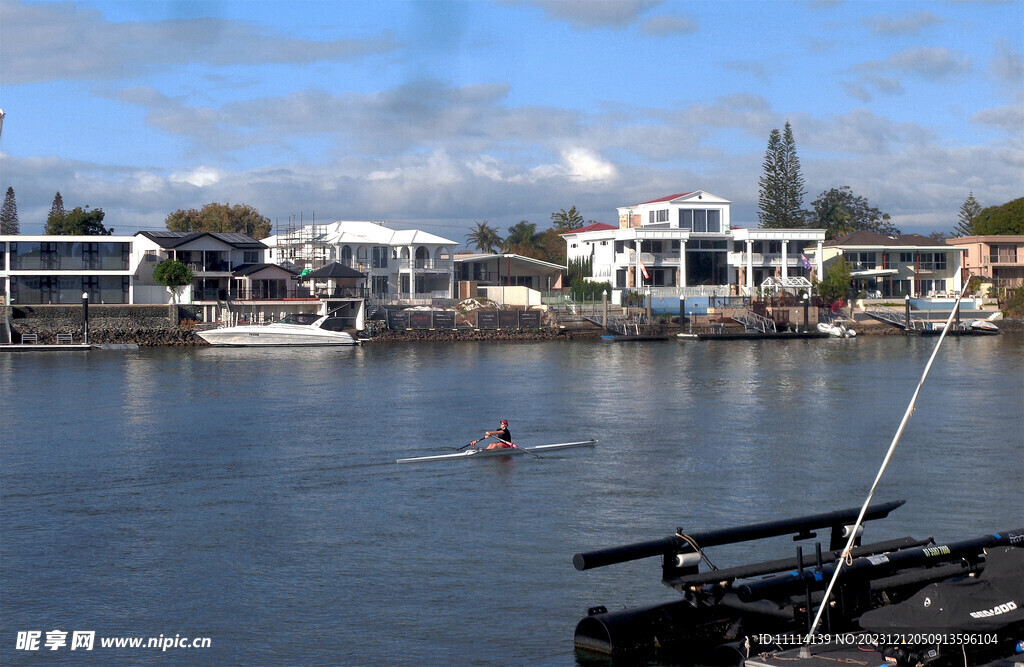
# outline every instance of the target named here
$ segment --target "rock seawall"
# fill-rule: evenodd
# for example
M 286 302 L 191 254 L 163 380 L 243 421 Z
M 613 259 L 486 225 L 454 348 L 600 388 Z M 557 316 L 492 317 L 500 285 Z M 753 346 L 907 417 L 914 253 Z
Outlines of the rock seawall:
M 97 344 L 136 344 L 142 347 L 165 346 L 187 347 L 209 345 L 195 333 L 194 325 L 198 315 L 193 307 L 168 305 L 138 306 L 102 304 L 89 306 L 89 342 Z M 497 329 L 379 330 L 369 339 L 375 344 L 394 342 L 469 342 L 475 341 L 508 342 L 555 341 L 596 339 L 603 333 L 599 326 L 576 326 L 521 330 Z M 46 305 L 22 306 L 0 305 L 0 337 L 6 334 L 5 322 L 10 326 L 11 341 L 0 340 L 0 343 L 19 342 L 21 334 L 36 334 L 38 344 L 55 344 L 57 333 L 71 333 L 75 343 L 81 343 L 82 309 L 80 305 Z M 905 335 L 901 329 L 881 323 L 859 322 L 853 325 L 859 336 L 890 335 Z M 1024 320 L 999 320 L 994 323 L 1004 332 L 1024 332 Z M 659 333 L 673 335 L 681 330 L 676 324 L 661 327 Z

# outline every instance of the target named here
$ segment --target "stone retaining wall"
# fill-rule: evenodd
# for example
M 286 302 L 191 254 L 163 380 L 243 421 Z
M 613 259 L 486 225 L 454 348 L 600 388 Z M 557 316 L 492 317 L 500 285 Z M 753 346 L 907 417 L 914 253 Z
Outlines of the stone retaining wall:
M 206 345 L 190 329 L 198 314 L 193 306 L 151 305 L 89 304 L 89 343 L 133 343 L 142 346 L 161 346 Z M 82 343 L 82 305 L 5 305 L 0 307 L 0 320 L 8 322 L 11 332 L 12 342 L 19 342 L 21 334 L 36 334 L 38 344 L 55 344 L 57 334 L 71 334 L 75 343 Z
M 198 317 L 195 307 L 166 305 L 142 306 L 102 304 L 89 306 L 90 332 L 89 343 L 132 343 L 142 346 L 206 346 L 206 342 L 196 335 L 193 327 Z M 437 342 L 492 341 L 516 342 L 593 339 L 605 332 L 595 325 L 562 328 L 552 327 L 534 330 L 480 329 L 430 330 L 382 330 L 370 339 L 376 343 L 401 342 Z M 72 333 L 75 343 L 81 343 L 81 305 L 44 305 L 22 306 L 0 305 L 0 337 L 5 333 L 4 321 L 10 324 L 12 342 L 18 343 L 22 333 L 35 333 L 40 344 L 55 344 L 57 333 Z M 902 329 L 882 323 L 859 322 L 853 325 L 858 335 L 905 335 Z M 995 324 L 1004 332 L 1024 332 L 1024 320 L 999 320 Z M 659 333 L 672 335 L 680 331 L 677 319 L 675 324 L 662 326 Z M 707 326 L 706 318 L 695 318 L 694 330 Z

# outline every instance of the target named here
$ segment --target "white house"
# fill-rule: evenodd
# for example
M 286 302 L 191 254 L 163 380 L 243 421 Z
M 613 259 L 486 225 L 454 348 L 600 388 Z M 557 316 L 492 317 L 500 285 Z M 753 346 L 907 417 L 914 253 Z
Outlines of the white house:
M 416 229 L 400 230 L 389 229 L 383 222 L 353 221 L 349 220 L 307 227 L 293 233 L 281 234 L 262 240 L 268 247 L 268 261 L 297 268 L 316 268 L 332 260 L 365 274 L 371 294 L 393 300 L 437 297 L 450 298 L 453 293 L 453 255 L 457 242 Z
M 820 276 L 821 266 L 809 262 L 803 249 L 807 245 L 820 246 L 824 239 L 824 230 L 744 229 L 733 227 L 729 200 L 700 190 L 618 208 L 619 226 L 591 225 L 564 234 L 569 262 L 582 260 L 591 262 L 591 280 L 610 283 L 615 290 L 634 290 L 643 285 L 662 295 L 705 295 L 752 294 L 766 277 L 809 276 L 815 268 Z

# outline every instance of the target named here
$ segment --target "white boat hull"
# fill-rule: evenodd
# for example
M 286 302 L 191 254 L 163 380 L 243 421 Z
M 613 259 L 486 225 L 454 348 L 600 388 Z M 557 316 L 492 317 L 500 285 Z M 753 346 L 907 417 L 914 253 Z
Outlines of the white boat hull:
M 543 445 L 528 448 L 514 447 L 509 447 L 498 449 L 469 449 L 451 454 L 436 455 L 398 459 L 397 463 L 410 463 L 434 461 L 477 458 L 505 457 L 519 455 L 529 452 L 540 455 L 546 452 L 582 447 L 596 446 L 597 440 L 584 441 Z
M 827 333 L 830 337 L 845 338 L 856 337 L 856 332 L 840 324 L 822 323 L 817 324 L 817 330 L 822 333 Z
M 329 331 L 308 326 L 275 323 L 267 325 L 246 325 L 196 332 L 199 336 L 214 346 L 333 346 L 356 345 L 360 342 L 350 334 L 344 331 Z

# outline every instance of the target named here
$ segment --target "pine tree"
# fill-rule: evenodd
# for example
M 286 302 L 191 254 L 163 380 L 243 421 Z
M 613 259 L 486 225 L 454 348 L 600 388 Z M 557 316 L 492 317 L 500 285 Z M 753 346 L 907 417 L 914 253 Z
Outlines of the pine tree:
M 55 233 L 49 230 L 62 229 L 66 217 L 66 213 L 61 193 L 57 191 L 53 200 L 50 211 L 47 217 L 46 226 L 46 234 Z
M 20 234 L 20 227 L 14 190 L 10 186 L 7 190 L 0 213 L 0 234 L 11 235 L 16 235 Z
M 973 191 L 970 191 L 969 195 L 963 204 L 960 210 L 957 225 L 952 233 L 953 237 L 971 236 L 975 234 L 974 226 L 979 214 L 982 210 L 979 204 L 973 196 Z
M 803 228 L 805 215 L 802 209 L 802 199 L 805 192 L 803 179 L 792 133 L 791 124 L 787 122 L 782 133 L 774 128 L 770 134 L 764 162 L 764 174 L 759 180 L 760 191 L 758 217 L 761 228 Z

